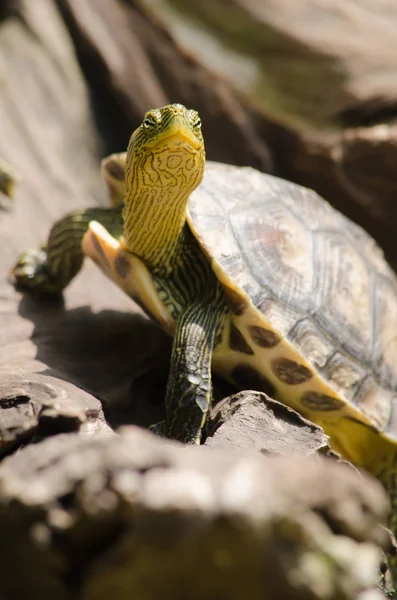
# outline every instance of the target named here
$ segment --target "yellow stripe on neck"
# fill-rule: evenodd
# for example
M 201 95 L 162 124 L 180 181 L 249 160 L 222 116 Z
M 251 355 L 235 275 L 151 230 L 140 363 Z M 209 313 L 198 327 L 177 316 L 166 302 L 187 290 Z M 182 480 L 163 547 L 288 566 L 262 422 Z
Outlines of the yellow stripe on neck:
M 189 111 L 180 105 L 170 105 L 156 111 L 158 128 L 149 121 L 145 127 L 146 115 L 144 122 L 132 135 L 127 153 L 126 170 L 126 195 L 123 213 L 124 223 L 124 238 L 127 248 L 153 269 L 170 270 L 175 259 L 186 218 L 187 205 L 190 194 L 200 183 L 204 175 L 205 153 L 201 131 L 194 128 L 194 122 L 198 117 L 196 111 Z

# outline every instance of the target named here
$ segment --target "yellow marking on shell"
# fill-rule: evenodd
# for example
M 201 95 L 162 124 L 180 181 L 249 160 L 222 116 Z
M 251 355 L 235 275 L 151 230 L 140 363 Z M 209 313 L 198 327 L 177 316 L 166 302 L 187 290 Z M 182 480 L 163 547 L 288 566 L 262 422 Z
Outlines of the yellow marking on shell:
M 327 426 L 332 432 L 332 437 L 337 436 L 337 444 L 335 449 L 343 456 L 349 458 L 354 464 L 365 467 L 366 469 L 385 483 L 387 483 L 387 475 L 390 470 L 394 470 L 397 463 L 397 450 L 395 442 L 385 435 L 380 435 L 369 423 L 369 425 L 350 417 L 344 418 L 340 418 L 337 414 L 333 419 L 329 418 L 326 422 L 318 418 L 317 423 L 325 429 Z
M 225 285 L 224 290 L 226 298 L 229 304 L 230 310 L 236 315 L 241 315 L 248 306 L 246 303 L 245 298 L 240 294 L 239 290 L 234 288 L 230 288 Z
M 175 327 L 174 321 L 157 293 L 150 273 L 142 261 L 132 254 L 101 225 L 95 221 L 91 221 L 87 233 L 83 236 L 82 247 L 84 254 L 90 257 L 98 265 L 108 278 L 115 282 L 126 294 L 141 305 L 163 328 L 168 334 L 173 335 Z

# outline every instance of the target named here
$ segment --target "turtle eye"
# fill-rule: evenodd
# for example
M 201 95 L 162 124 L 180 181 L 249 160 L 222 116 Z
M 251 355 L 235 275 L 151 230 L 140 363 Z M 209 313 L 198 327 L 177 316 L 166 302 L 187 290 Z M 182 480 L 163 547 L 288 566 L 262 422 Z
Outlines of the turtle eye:
M 201 120 L 199 116 L 197 114 L 197 116 L 193 122 L 193 125 L 194 129 L 200 130 L 201 128 Z
M 157 125 L 157 121 L 153 115 L 149 114 L 147 114 L 144 119 L 143 122 L 143 126 L 147 129 L 155 128 Z
M 189 122 L 191 126 L 194 130 L 199 131 L 201 130 L 201 120 L 197 111 L 193 110 L 190 110 L 188 115 Z

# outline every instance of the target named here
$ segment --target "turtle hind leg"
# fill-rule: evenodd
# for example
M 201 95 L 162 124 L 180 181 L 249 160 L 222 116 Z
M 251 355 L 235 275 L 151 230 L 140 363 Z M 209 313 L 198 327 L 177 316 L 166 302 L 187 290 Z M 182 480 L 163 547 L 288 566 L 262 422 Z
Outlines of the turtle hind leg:
M 26 290 L 38 295 L 59 295 L 80 270 L 83 262 L 84 256 L 81 244 L 89 225 L 90 221 L 95 220 L 105 225 L 112 235 L 119 237 L 122 233 L 123 225 L 121 211 L 121 207 L 116 208 L 92 208 L 68 214 L 55 223 L 50 232 L 47 244 L 42 246 L 41 250 L 28 250 L 21 255 L 11 272 L 11 278 L 13 283 L 18 290 Z

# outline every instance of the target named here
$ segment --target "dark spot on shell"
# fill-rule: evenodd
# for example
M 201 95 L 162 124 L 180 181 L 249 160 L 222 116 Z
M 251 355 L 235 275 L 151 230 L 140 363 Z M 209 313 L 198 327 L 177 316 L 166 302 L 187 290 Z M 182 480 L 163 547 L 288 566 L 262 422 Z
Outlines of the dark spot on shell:
M 104 251 L 95 234 L 91 233 L 91 238 L 94 246 L 97 253 L 100 257 L 101 261 L 108 267 L 110 266 L 106 255 Z
M 281 381 L 289 385 L 296 385 L 305 382 L 311 378 L 313 374 L 308 368 L 292 360 L 283 357 L 272 360 L 272 368 L 274 372 Z
M 249 331 L 252 338 L 255 343 L 260 347 L 269 348 L 273 347 L 279 343 L 281 338 L 276 333 L 272 331 L 259 326 L 249 326 Z
M 263 392 L 270 396 L 274 396 L 276 390 L 267 378 L 253 368 L 247 365 L 239 364 L 233 371 L 231 375 L 238 388 L 242 389 L 251 389 Z
M 236 326 L 231 322 L 229 337 L 229 347 L 233 350 L 250 355 L 252 355 L 255 353 L 253 351 L 247 343 L 242 334 Z
M 231 288 L 227 286 L 224 286 L 225 295 L 227 299 L 230 309 L 237 317 L 243 314 L 247 307 L 247 303 L 243 297 L 238 292 L 238 291 Z
M 339 410 L 346 404 L 343 400 L 318 392 L 312 391 L 308 391 L 303 394 L 301 398 L 301 402 L 305 407 L 315 411 L 320 411 L 325 412 Z
M 120 181 L 124 181 L 125 175 L 125 171 L 123 167 L 119 164 L 119 162 L 113 159 L 109 159 L 106 163 L 105 166 L 105 170 L 114 178 Z
M 129 273 L 131 268 L 129 263 L 127 259 L 121 254 L 120 254 L 116 257 L 115 262 L 115 269 L 119 276 L 123 279 L 127 277 Z

